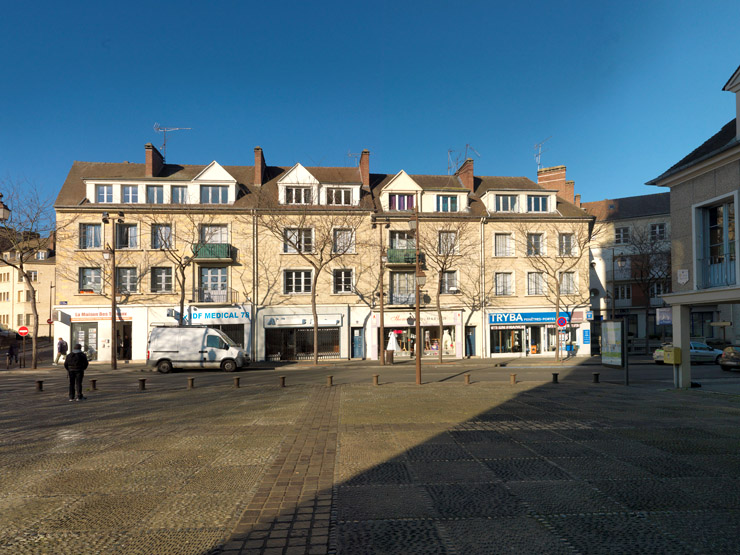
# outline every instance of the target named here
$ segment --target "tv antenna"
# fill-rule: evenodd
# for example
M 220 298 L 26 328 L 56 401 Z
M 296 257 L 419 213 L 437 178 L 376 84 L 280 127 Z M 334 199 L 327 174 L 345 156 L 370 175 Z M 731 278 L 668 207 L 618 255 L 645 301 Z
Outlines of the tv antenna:
M 541 142 L 534 145 L 534 150 L 535 152 L 534 156 L 537 166 L 538 172 L 541 168 L 541 159 L 542 153 L 547 151 L 542 148 L 546 141 L 547 141 L 553 136 L 550 136 Z
M 346 155 L 348 157 L 347 158 L 353 161 L 352 167 L 357 166 L 360 155 L 360 153 L 352 153 L 349 149 Z
M 448 175 L 450 175 L 458 170 L 461 164 L 460 158 L 460 154 L 453 157 L 451 153 L 458 152 L 453 149 L 448 149 L 447 153 L 448 157 Z M 468 151 L 471 151 L 476 154 L 476 156 L 480 158 L 481 156 L 476 149 L 475 149 L 469 144 L 465 144 L 465 156 L 463 162 L 468 159 Z
M 155 132 L 162 132 L 164 140 L 162 147 L 162 155 L 164 160 L 166 160 L 166 152 L 167 132 L 181 130 L 190 130 L 193 128 L 183 128 L 165 127 L 161 127 L 159 123 L 155 123 L 153 127 Z

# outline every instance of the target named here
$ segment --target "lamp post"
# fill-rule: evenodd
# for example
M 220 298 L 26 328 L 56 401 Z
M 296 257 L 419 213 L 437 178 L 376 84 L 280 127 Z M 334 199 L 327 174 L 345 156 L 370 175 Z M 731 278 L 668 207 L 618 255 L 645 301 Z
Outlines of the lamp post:
M 612 247 L 612 305 L 611 316 L 613 320 L 615 317 L 616 291 L 616 284 L 615 261 L 615 251 Z M 620 254 L 616 260 L 616 264 L 621 271 L 625 267 L 626 263 L 626 259 Z
M 106 249 L 103 255 L 105 259 L 110 259 L 111 263 L 111 337 L 110 341 L 111 347 L 111 369 L 117 370 L 117 354 L 116 321 L 117 303 L 116 296 L 117 292 L 116 259 L 115 257 L 116 253 L 115 249 L 116 243 L 115 231 L 116 231 L 115 221 L 110 217 L 108 212 L 102 213 L 102 220 L 103 224 L 111 224 L 111 241 L 106 245 Z M 124 212 L 118 212 L 116 220 L 119 224 L 124 222 Z
M 5 222 L 3 221 L 7 221 L 10 217 L 11 210 L 8 207 L 4 202 L 2 202 L 3 195 L 4 194 L 0 193 L 0 221 Z
M 384 252 L 383 244 L 384 226 L 378 224 L 379 234 L 380 255 L 379 298 L 379 313 L 380 323 L 379 328 L 380 332 L 379 345 L 379 357 L 380 365 L 385 365 L 385 347 L 384 308 L 384 265 L 387 260 L 387 256 Z
M 415 232 L 415 328 L 416 376 L 416 385 L 422 385 L 421 374 L 421 361 L 422 351 L 420 313 L 421 288 L 425 283 L 426 277 L 420 266 L 420 251 L 419 218 L 418 195 L 417 195 L 414 215 L 409 221 L 409 228 Z

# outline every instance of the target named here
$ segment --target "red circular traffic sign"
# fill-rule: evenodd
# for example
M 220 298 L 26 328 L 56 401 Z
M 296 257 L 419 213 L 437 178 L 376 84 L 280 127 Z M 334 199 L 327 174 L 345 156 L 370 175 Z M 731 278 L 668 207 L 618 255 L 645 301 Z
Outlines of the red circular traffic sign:
M 18 329 L 18 334 L 22 336 L 24 336 L 28 335 L 29 331 L 29 329 L 25 326 L 23 326 Z
M 560 327 L 565 327 L 567 324 L 567 319 L 564 317 L 559 317 L 557 320 L 557 325 Z
M 47 319 L 47 324 L 52 324 L 53 322 L 53 320 L 51 319 Z

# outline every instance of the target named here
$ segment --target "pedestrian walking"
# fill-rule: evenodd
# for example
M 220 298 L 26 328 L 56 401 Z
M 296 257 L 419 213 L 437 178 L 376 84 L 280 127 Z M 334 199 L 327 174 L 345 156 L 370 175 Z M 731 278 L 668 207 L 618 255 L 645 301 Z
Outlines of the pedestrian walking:
M 64 339 L 60 337 L 57 344 L 57 354 L 55 359 L 54 364 L 58 364 L 60 356 L 64 356 L 66 362 L 66 358 L 68 350 L 68 344 Z
M 7 354 L 7 359 L 6 368 L 9 369 L 13 361 L 18 364 L 18 347 L 16 342 L 11 342 L 8 347 Z
M 69 401 L 81 401 L 86 399 L 82 394 L 82 383 L 84 375 L 84 370 L 88 367 L 89 363 L 87 357 L 83 351 L 81 344 L 75 344 L 73 351 L 69 355 L 65 357 L 65 361 L 64 365 L 68 372 L 69 382 Z

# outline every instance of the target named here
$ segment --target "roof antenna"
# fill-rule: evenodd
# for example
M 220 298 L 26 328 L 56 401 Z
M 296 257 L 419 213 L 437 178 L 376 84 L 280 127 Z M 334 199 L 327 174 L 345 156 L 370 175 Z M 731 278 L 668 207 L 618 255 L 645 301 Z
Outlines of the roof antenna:
M 534 145 L 534 149 L 535 153 L 534 156 L 537 166 L 538 172 L 541 168 L 541 159 L 542 153 L 548 151 L 541 149 L 547 140 L 548 141 L 552 136 L 550 136 L 543 141 Z
M 352 153 L 348 148 L 347 157 L 347 158 L 353 161 L 352 166 L 353 167 L 358 166 L 359 164 L 358 159 L 359 161 L 360 154 L 358 153 Z
M 193 128 L 181 128 L 161 127 L 159 123 L 155 123 L 153 127 L 154 131 L 163 133 L 164 141 L 162 147 L 162 153 L 163 161 L 166 161 L 166 151 L 167 133 L 168 131 L 185 130 L 190 130 Z

